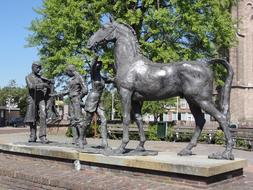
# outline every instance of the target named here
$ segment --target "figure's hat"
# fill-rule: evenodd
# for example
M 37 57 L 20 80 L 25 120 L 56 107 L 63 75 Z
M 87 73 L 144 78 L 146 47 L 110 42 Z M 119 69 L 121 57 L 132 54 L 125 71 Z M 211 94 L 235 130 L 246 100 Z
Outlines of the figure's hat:
M 39 61 L 34 61 L 32 64 L 32 68 L 35 67 L 40 67 L 41 69 L 41 65 Z
M 76 69 L 74 65 L 70 64 L 71 65 L 67 65 L 66 70 L 68 70 L 75 71 Z

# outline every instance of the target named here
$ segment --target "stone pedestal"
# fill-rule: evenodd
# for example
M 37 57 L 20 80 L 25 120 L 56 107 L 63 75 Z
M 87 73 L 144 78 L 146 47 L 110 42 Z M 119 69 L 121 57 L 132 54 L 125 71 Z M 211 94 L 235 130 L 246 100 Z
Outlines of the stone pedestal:
M 224 160 L 215 160 L 209 159 L 204 155 L 195 155 L 187 157 L 183 157 L 177 156 L 177 154 L 173 152 L 159 152 L 157 156 L 107 156 L 96 154 L 83 153 L 68 145 L 58 145 L 52 144 L 44 145 L 38 144 L 32 145 L 24 143 L 8 143 L 4 144 L 0 144 L 0 150 L 4 152 L 10 152 L 14 154 L 25 154 L 23 155 L 42 157 L 57 160 L 57 159 L 69 161 L 79 160 L 81 163 L 83 168 L 88 167 L 94 167 L 97 169 L 106 170 L 123 173 L 128 175 L 148 178 L 159 181 L 194 186 L 192 187 L 203 188 L 217 185 L 221 182 L 223 183 L 227 181 L 235 180 L 243 176 L 243 169 L 246 165 L 246 160 L 242 159 L 236 159 L 232 161 Z

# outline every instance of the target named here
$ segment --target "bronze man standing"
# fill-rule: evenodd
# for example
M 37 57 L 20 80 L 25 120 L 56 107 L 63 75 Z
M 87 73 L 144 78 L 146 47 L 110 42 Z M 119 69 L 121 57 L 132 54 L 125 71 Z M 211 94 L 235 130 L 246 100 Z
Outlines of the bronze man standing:
M 101 97 L 103 90 L 105 86 L 105 82 L 108 83 L 112 83 L 114 79 L 110 78 L 105 78 L 100 75 L 100 71 L 102 66 L 102 62 L 97 60 L 97 58 L 96 57 L 91 67 L 91 71 L 92 89 L 90 93 L 89 93 L 85 102 L 86 119 L 85 120 L 85 131 L 90 126 L 94 113 L 97 113 L 101 121 L 101 132 L 102 140 L 101 147 L 106 148 L 108 147 L 107 136 L 107 121 L 105 115 L 104 109 L 101 101 Z M 83 143 L 87 143 L 85 138 Z
M 46 95 L 50 89 L 50 87 L 44 80 L 41 76 L 40 73 L 41 69 L 41 65 L 36 62 L 32 64 L 32 73 L 27 76 L 26 77 L 26 82 L 28 89 L 29 92 L 27 100 L 27 110 L 25 118 L 25 123 L 29 125 L 30 127 L 30 137 L 28 141 L 29 142 L 36 142 L 37 138 L 36 132 L 37 130 L 37 123 L 39 120 L 39 127 L 40 125 L 39 134 L 39 138 L 42 144 L 43 143 L 48 143 L 48 141 L 46 137 L 46 126 L 47 128 L 46 119 Z
M 68 95 L 70 100 L 69 107 L 70 123 L 72 130 L 73 140 L 76 145 L 79 145 L 80 149 L 84 147 L 84 141 L 83 143 L 84 137 L 84 125 L 82 112 L 81 107 L 82 98 L 88 93 L 88 90 L 86 85 L 82 77 L 76 70 L 74 65 L 68 65 L 65 72 L 70 78 L 68 85 L 68 90 L 57 95 Z

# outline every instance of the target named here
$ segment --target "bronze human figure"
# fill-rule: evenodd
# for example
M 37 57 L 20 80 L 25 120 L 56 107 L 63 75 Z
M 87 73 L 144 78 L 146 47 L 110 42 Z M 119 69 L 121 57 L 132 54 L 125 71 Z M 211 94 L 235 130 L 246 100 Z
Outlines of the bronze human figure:
M 52 94 L 52 96 L 63 96 L 68 95 L 69 97 L 69 102 L 70 100 L 69 107 L 70 123 L 72 130 L 73 140 L 75 144 L 82 148 L 84 147 L 84 122 L 81 107 L 82 98 L 88 93 L 87 87 L 82 77 L 76 70 L 75 66 L 73 65 L 68 65 L 66 69 L 66 75 L 70 77 L 68 84 L 68 88 L 66 91 L 55 94 Z
M 96 113 L 100 119 L 101 123 L 101 133 L 102 141 L 101 146 L 102 148 L 106 148 L 108 147 L 107 136 L 107 122 L 104 110 L 104 108 L 101 101 L 101 96 L 106 83 L 113 82 L 113 79 L 108 77 L 109 78 L 102 77 L 100 73 L 101 68 L 102 66 L 102 62 L 97 60 L 97 58 L 95 58 L 91 67 L 91 72 L 92 88 L 88 95 L 86 99 L 84 108 L 86 112 L 85 127 L 86 131 L 89 126 L 90 126 L 94 113 Z M 83 141 L 87 144 L 86 140 Z
M 219 123 L 225 133 L 226 143 L 226 148 L 224 152 L 210 155 L 209 158 L 222 159 L 235 159 L 232 153 L 233 143 L 229 129 L 229 106 L 230 92 L 233 75 L 233 71 L 231 66 L 226 60 L 220 59 L 214 59 L 207 61 L 188 61 L 178 62 L 171 64 L 155 64 L 141 54 L 139 44 L 134 30 L 129 25 L 115 21 L 105 25 L 93 34 L 88 41 L 88 48 L 93 49 L 104 42 L 112 41 L 115 44 L 114 49 L 115 64 L 116 72 L 115 83 L 121 97 L 123 121 L 123 139 L 121 144 L 115 153 L 124 153 L 126 145 L 129 141 L 128 127 L 130 122 L 130 111 L 132 110 L 134 114 L 136 122 L 139 128 L 140 142 L 136 150 L 139 151 L 144 150 L 145 137 L 143 129 L 143 124 L 141 114 L 142 101 L 147 101 L 158 100 L 176 96 L 180 96 L 185 97 L 190 107 L 190 109 L 195 119 L 196 127 L 192 138 L 189 144 L 177 154 L 182 155 L 192 155 L 191 149 L 197 145 L 197 141 L 205 123 L 204 115 L 201 110 L 205 111 L 215 118 Z M 227 77 L 222 92 L 221 110 L 218 110 L 212 100 L 213 84 L 213 73 L 209 66 L 213 64 L 221 64 L 227 69 Z
M 30 137 L 28 141 L 29 142 L 36 142 L 37 138 L 36 132 L 37 130 L 37 123 L 40 127 L 39 132 L 39 138 L 42 144 L 43 143 L 48 143 L 48 141 L 46 137 L 46 126 L 47 128 L 46 119 L 46 103 L 47 99 L 46 97 L 50 88 L 50 87 L 43 77 L 40 74 L 41 69 L 41 65 L 36 62 L 32 64 L 32 73 L 27 76 L 26 77 L 26 82 L 28 90 L 27 106 L 27 110 L 25 118 L 25 123 L 29 125 L 30 127 Z
M 47 122 L 48 126 L 50 123 L 51 125 L 57 123 L 55 122 L 59 122 L 61 119 L 61 117 L 60 117 L 58 112 L 56 108 L 55 101 L 55 97 L 53 96 L 49 96 L 54 93 L 55 93 L 55 89 L 54 84 L 55 84 L 54 80 L 47 80 L 48 85 L 49 83 L 50 88 L 50 92 L 47 96 L 47 103 L 46 107 L 47 113 Z

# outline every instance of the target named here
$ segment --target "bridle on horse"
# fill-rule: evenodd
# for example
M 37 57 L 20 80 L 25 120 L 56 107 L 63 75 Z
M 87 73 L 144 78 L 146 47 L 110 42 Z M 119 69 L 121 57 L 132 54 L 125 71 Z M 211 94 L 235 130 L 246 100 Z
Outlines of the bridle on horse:
M 105 36 L 103 41 L 109 40 L 107 39 L 111 34 L 113 31 L 114 33 L 117 28 L 117 25 L 115 24 L 113 24 L 113 28 L 111 32 L 107 32 L 109 33 Z
M 117 29 L 117 25 L 113 24 L 113 28 L 112 31 L 108 32 L 108 34 L 106 34 L 106 35 L 102 41 L 103 42 L 108 40 L 108 38 L 111 34 L 113 32 Z M 97 55 L 97 51 L 98 51 L 96 46 L 95 45 L 92 49 L 94 50 Z

